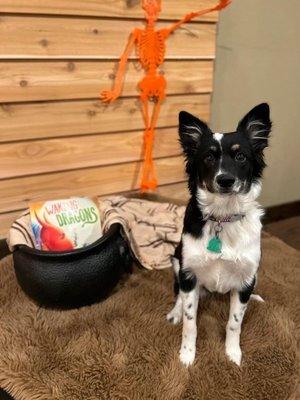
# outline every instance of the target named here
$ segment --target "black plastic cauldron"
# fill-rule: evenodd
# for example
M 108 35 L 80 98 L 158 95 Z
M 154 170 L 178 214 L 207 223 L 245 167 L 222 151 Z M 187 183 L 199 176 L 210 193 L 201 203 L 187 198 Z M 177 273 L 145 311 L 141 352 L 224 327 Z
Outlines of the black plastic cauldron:
M 21 287 L 27 295 L 40 305 L 49 308 L 67 309 L 76 308 L 94 303 L 108 296 L 117 283 L 124 272 L 130 272 L 132 261 L 128 244 L 121 234 L 119 224 L 113 224 L 107 233 L 94 243 L 84 248 L 66 252 L 47 252 L 33 249 L 23 245 L 16 248 L 13 253 L 14 266 L 17 279 Z

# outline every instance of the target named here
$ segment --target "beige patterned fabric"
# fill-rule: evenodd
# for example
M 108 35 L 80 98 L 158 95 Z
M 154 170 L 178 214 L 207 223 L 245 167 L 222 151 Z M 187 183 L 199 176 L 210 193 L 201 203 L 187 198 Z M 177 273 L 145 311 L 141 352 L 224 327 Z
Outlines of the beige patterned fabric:
M 114 223 L 118 222 L 122 225 L 125 234 L 129 241 L 132 250 L 135 256 L 142 266 L 148 269 L 160 269 L 167 268 L 171 266 L 170 256 L 174 254 L 175 247 L 180 240 L 185 209 L 183 206 L 177 206 L 171 203 L 160 203 L 137 199 L 130 199 L 120 196 L 116 197 L 110 197 L 104 200 L 99 200 L 100 214 L 102 218 L 102 225 L 104 233 Z
M 18 219 L 13 223 L 9 231 L 7 238 L 7 243 L 10 251 L 13 251 L 16 246 L 21 245 L 26 245 L 32 248 L 36 245 L 34 245 L 35 241 L 34 236 L 31 226 L 30 214 L 29 210 L 24 211 Z
M 182 228 L 185 207 L 181 206 L 177 206 L 171 203 L 160 203 L 134 198 L 130 199 L 122 196 L 115 196 L 104 199 L 99 199 L 99 207 L 100 211 L 102 228 L 105 234 L 111 225 L 115 223 L 119 223 L 123 226 L 123 231 L 128 240 L 132 251 L 135 257 L 141 265 L 147 269 L 163 269 L 171 266 L 170 257 L 174 254 L 174 250 L 180 239 Z M 30 216 L 27 210 L 13 224 L 9 232 L 8 239 L 8 245 L 12 251 L 15 246 L 23 244 L 33 248 L 34 240 L 30 222 Z

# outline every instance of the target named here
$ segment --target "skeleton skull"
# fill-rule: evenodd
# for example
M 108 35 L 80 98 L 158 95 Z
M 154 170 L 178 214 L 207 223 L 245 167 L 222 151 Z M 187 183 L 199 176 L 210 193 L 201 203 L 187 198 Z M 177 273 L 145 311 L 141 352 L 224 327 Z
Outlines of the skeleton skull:
M 147 19 L 150 19 L 156 21 L 158 18 L 158 16 L 161 11 L 161 0 L 142 0 L 142 8 L 145 10 Z

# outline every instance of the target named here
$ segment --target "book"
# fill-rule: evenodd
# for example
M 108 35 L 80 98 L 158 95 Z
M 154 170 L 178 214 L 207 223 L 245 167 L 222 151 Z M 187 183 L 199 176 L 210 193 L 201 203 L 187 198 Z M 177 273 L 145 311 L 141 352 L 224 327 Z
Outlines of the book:
M 29 205 L 30 211 L 32 229 L 34 234 L 36 249 L 47 251 L 69 251 L 85 247 L 99 239 L 102 235 L 101 221 L 98 207 L 96 203 L 93 199 L 85 197 L 72 197 L 72 198 L 33 203 Z

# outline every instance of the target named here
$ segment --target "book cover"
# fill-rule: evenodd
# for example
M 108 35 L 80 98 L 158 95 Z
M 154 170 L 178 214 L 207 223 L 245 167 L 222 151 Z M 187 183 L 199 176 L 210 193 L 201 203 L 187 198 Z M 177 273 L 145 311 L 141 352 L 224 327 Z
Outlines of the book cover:
M 73 198 L 34 203 L 30 204 L 30 212 L 32 228 L 34 235 L 37 249 L 48 251 L 67 251 L 85 247 L 99 239 L 102 235 L 101 222 L 98 208 L 95 201 L 86 197 L 75 197 Z

